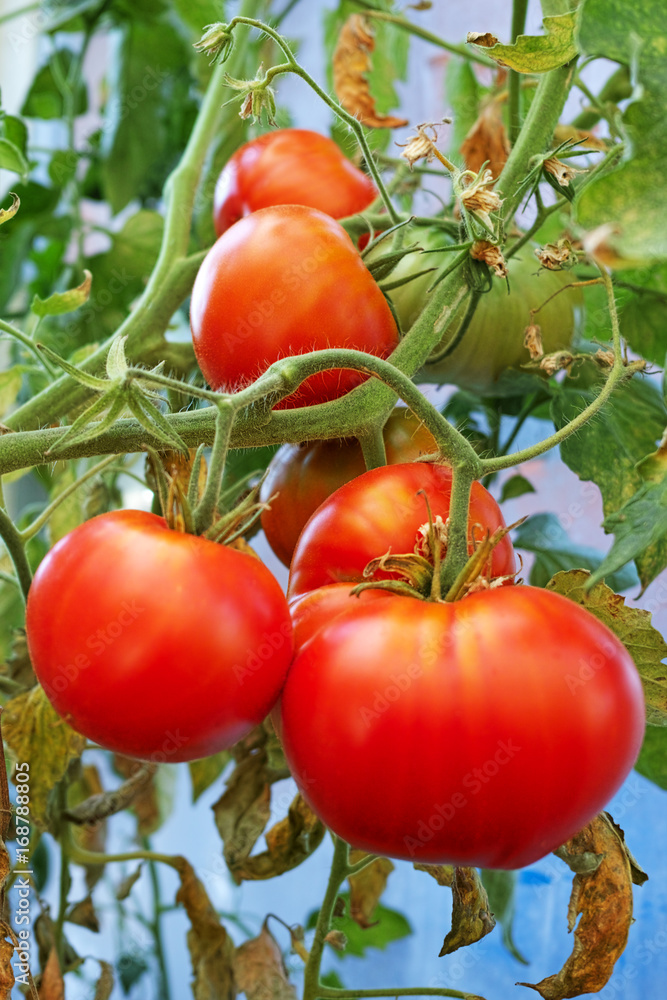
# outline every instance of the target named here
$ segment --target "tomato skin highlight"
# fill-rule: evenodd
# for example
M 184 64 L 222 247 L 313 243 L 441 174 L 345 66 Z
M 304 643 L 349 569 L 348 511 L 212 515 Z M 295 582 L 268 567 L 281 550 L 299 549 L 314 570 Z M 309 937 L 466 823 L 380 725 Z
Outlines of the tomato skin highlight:
M 434 520 L 439 514 L 444 520 L 448 517 L 451 491 L 451 469 L 444 465 L 416 462 L 382 467 L 368 472 L 341 487 L 320 506 L 303 529 L 292 559 L 288 592 L 290 598 L 338 581 L 361 582 L 368 561 L 391 551 L 394 555 L 413 552 L 420 526 L 429 523 L 426 504 L 419 491 L 424 490 L 428 498 Z M 505 524 L 496 500 L 476 481 L 471 492 L 469 530 L 478 523 L 477 538 L 488 528 L 491 532 Z M 513 547 L 508 535 L 493 549 L 492 572 L 497 576 L 515 573 L 516 568 Z
M 377 191 L 372 180 L 347 159 L 334 141 L 316 132 L 300 129 L 280 129 L 262 135 L 241 146 L 232 156 L 221 172 L 214 192 L 214 219 L 216 234 L 220 235 L 240 219 L 259 209 L 276 205 L 291 204 L 305 205 L 338 219 L 361 212 L 377 198 Z
M 341 486 L 364 473 L 366 468 L 361 447 L 357 439 L 315 441 L 302 445 L 284 444 L 272 459 L 262 486 L 261 499 L 266 502 L 277 493 L 269 509 L 262 513 L 261 524 L 273 551 L 285 565 L 289 566 L 299 535 L 310 517 L 325 499 Z M 397 408 L 390 416 L 384 429 L 387 464 L 405 463 L 417 459 L 420 455 L 437 453 L 437 445 L 430 431 L 406 408 Z
M 286 601 L 276 580 L 258 559 L 198 537 L 169 530 L 162 518 L 141 511 L 123 510 L 94 517 L 60 540 L 39 566 L 28 596 L 26 624 L 29 650 L 36 674 L 57 712 L 77 730 L 107 748 L 133 757 L 171 762 L 196 759 L 231 746 L 264 718 L 279 695 L 293 653 L 293 634 Z
M 334 832 L 358 848 L 381 855 L 423 862 L 510 869 L 528 865 L 558 847 L 596 815 L 619 788 L 638 756 L 644 732 L 644 701 L 640 679 L 628 652 L 605 626 L 579 606 L 558 595 L 525 585 L 477 593 L 458 602 L 437 604 L 394 595 L 338 615 L 301 647 L 289 672 L 281 703 L 283 746 L 294 776 L 314 809 Z
M 302 206 L 288 205 L 258 210 L 235 224 L 217 240 L 202 264 L 193 287 L 190 318 L 195 354 L 204 376 L 213 388 L 233 392 L 252 382 L 274 362 L 281 358 L 332 347 L 356 348 L 386 359 L 398 344 L 398 330 L 386 300 L 342 226 L 322 212 Z M 352 370 L 332 370 L 309 377 L 298 390 L 275 407 L 288 408 L 337 399 L 368 377 Z

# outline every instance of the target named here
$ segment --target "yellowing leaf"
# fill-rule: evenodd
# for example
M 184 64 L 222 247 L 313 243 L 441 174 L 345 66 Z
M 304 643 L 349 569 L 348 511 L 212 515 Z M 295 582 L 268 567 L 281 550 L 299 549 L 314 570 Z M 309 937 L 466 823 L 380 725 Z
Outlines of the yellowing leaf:
M 14 193 L 9 191 L 9 194 L 12 199 L 12 206 L 8 209 L 0 209 L 0 225 L 8 221 L 17 213 L 20 206 L 20 198 Z
M 290 804 L 287 816 L 268 830 L 265 835 L 267 850 L 257 855 L 249 857 L 233 870 L 236 880 L 255 880 L 272 878 L 296 867 L 308 858 L 320 844 L 324 838 L 325 828 L 321 821 L 310 808 L 299 793 Z
M 350 887 L 350 917 L 362 928 L 373 927 L 375 910 L 385 888 L 389 874 L 395 869 L 393 864 L 388 858 L 378 858 L 355 875 L 350 876 L 348 880 Z M 358 850 L 350 850 L 350 864 L 354 864 L 362 860 L 366 852 Z
M 501 66 L 506 66 L 520 73 L 544 73 L 564 65 L 574 59 L 577 54 L 577 49 L 574 37 L 576 22 L 575 12 L 543 18 L 545 34 L 541 36 L 520 35 L 514 44 L 502 44 L 490 33 L 483 34 L 472 32 L 468 34 L 467 41 L 481 48 Z
M 270 932 L 266 920 L 258 937 L 246 942 L 237 949 L 234 961 L 234 972 L 238 990 L 245 993 L 248 1000 L 296 1000 L 296 990 L 289 981 L 280 948 Z
M 84 270 L 84 281 L 78 286 L 65 292 L 53 294 L 46 299 L 41 299 L 38 295 L 34 296 L 31 306 L 32 312 L 40 317 L 66 314 L 79 308 L 89 300 L 92 283 L 92 275 L 90 271 Z
M 11 1000 L 11 992 L 15 982 L 14 972 L 12 966 L 12 961 L 14 957 L 14 944 L 3 937 L 0 937 L 0 1000 Z
M 269 776 L 267 772 L 267 748 L 263 745 L 255 748 L 242 745 L 238 762 L 227 783 L 226 790 L 213 807 L 216 825 L 223 841 L 223 855 L 232 874 L 238 882 L 237 871 L 243 868 L 257 840 L 263 831 L 270 817 L 270 804 L 271 796 Z
M 616 594 L 604 583 L 598 583 L 590 590 L 584 589 L 590 578 L 590 573 L 583 570 L 571 570 L 557 573 L 547 585 L 547 589 L 563 595 L 583 607 L 610 628 L 623 644 L 633 658 L 643 684 L 648 722 L 654 725 L 667 725 L 667 667 L 662 661 L 667 655 L 667 644 L 661 635 L 651 624 L 651 613 L 638 608 L 630 608 L 625 605 L 625 598 Z M 573 684 L 577 679 L 576 672 L 573 676 Z M 580 679 L 582 684 L 586 682 L 583 675 Z
M 30 763 L 30 820 L 43 830 L 47 825 L 47 802 L 50 792 L 64 774 L 71 760 L 79 757 L 87 741 L 56 714 L 40 685 L 14 698 L 7 703 L 3 715 L 3 735 L 16 761 Z
M 452 953 L 460 948 L 475 943 L 492 931 L 496 922 L 493 915 L 490 911 L 487 893 L 477 870 L 473 868 L 414 863 L 415 869 L 424 871 L 436 879 L 439 885 L 452 888 L 453 905 L 452 910 L 452 926 L 445 938 L 439 957 Z
M 201 882 L 196 876 L 192 867 L 185 858 L 180 858 L 178 869 L 181 884 L 175 901 L 183 905 L 192 926 L 187 935 L 187 943 L 190 954 L 194 978 L 192 989 L 195 1000 L 234 1000 L 235 994 L 233 964 L 234 944 L 222 924 Z
M 372 128 L 398 128 L 408 124 L 407 120 L 378 112 L 373 96 L 370 91 L 367 75 L 372 68 L 371 55 L 375 46 L 375 41 L 369 21 L 361 14 L 352 14 L 347 20 L 341 30 L 333 56 L 333 75 L 334 89 L 337 97 L 343 107 L 366 126 Z
M 39 992 L 40 1000 L 65 1000 L 65 994 L 64 981 L 55 947 L 52 948 L 42 974 Z

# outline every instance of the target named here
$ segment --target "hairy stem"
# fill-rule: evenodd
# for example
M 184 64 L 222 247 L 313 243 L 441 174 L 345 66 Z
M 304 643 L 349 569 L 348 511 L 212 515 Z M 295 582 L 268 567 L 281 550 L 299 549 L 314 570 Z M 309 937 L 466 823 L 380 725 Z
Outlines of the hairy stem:
M 441 570 L 441 592 L 446 594 L 465 565 L 468 560 L 468 519 L 471 488 L 474 477 L 467 465 L 459 465 L 452 468 L 452 489 L 450 501 L 449 526 L 446 555 Z
M 509 76 L 509 137 L 512 147 L 516 142 L 521 128 L 520 115 L 520 97 L 521 75 L 514 70 L 510 69 Z M 513 5 L 511 31 L 511 43 L 515 43 L 518 36 L 524 32 L 528 4 L 528 0 L 513 0 Z
M 21 534 L 15 526 L 4 508 L 0 508 L 0 536 L 5 546 L 16 571 L 16 575 L 24 600 L 26 600 L 32 579 L 32 574 L 25 550 L 25 544 Z
M 348 875 L 348 857 L 349 851 L 348 844 L 339 838 L 334 836 L 334 853 L 326 891 L 318 917 L 309 957 L 304 974 L 304 981 L 303 1000 L 313 1000 L 322 995 L 319 983 L 320 969 L 325 943 L 325 939 L 330 927 L 334 908 L 341 884 Z

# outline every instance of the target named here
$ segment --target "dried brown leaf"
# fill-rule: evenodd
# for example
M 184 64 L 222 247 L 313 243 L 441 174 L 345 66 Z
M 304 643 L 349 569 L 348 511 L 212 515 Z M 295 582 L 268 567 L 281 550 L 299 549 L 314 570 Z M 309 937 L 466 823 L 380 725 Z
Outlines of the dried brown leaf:
M 40 1000 L 65 1000 L 64 981 L 60 966 L 56 949 L 52 947 L 42 974 L 39 990 L 39 994 Z
M 267 752 L 265 746 L 261 746 L 239 760 L 227 783 L 225 792 L 213 806 L 216 825 L 223 841 L 223 855 L 232 875 L 239 881 L 237 873 L 244 865 L 270 817 L 270 777 L 267 766 Z
M 444 887 L 451 887 L 453 883 L 455 875 L 455 870 L 454 866 L 448 865 L 444 865 L 428 864 L 419 862 L 415 862 L 413 867 L 417 870 L 423 871 L 430 875 L 436 880 L 438 884 Z
M 65 812 L 65 817 L 74 823 L 81 825 L 94 824 L 127 808 L 148 785 L 157 770 L 157 764 L 143 763 L 125 782 L 116 789 L 91 796 Z
M 568 912 L 568 928 L 571 932 L 582 914 L 574 933 L 574 944 L 572 953 L 559 973 L 543 980 L 537 985 L 526 983 L 519 984 L 535 990 L 546 1000 L 562 1000 L 601 990 L 612 975 L 615 963 L 625 948 L 632 919 L 632 869 L 622 834 L 605 813 L 598 816 L 564 846 L 568 855 L 603 855 L 597 870 L 586 874 L 575 874 Z
M 460 948 L 475 943 L 492 931 L 496 923 L 493 913 L 490 912 L 487 892 L 476 869 L 467 867 L 456 867 L 452 887 L 453 902 L 452 917 L 452 926 L 445 938 L 439 957 L 452 953 Z
M 237 949 L 234 961 L 234 969 L 237 989 L 246 994 L 247 1000 L 296 1000 L 296 991 L 293 985 L 289 982 L 286 969 L 280 948 L 270 932 L 265 922 L 258 937 L 246 942 Z
M 132 800 L 132 809 L 137 818 L 137 833 L 141 836 L 147 836 L 158 828 L 162 819 L 159 805 L 157 784 L 153 773 Z M 126 778 L 131 778 L 144 769 L 145 763 L 120 755 L 114 755 L 113 761 L 115 770 L 122 776 Z
M 494 179 L 498 178 L 507 160 L 511 148 L 502 118 L 502 110 L 498 101 L 490 101 L 481 111 L 477 119 L 466 135 L 460 147 L 460 152 L 465 160 L 466 169 L 478 174 L 486 161 Z
M 323 840 L 326 828 L 299 793 L 291 803 L 286 817 L 269 829 L 265 835 L 267 850 L 257 855 L 249 857 L 234 869 L 234 875 L 238 881 L 268 879 L 282 874 L 298 866 L 310 856 Z
M 116 889 L 115 895 L 117 900 L 122 901 L 128 898 L 134 885 L 140 877 L 142 872 L 142 865 L 140 864 L 135 871 L 126 876 L 119 884 Z
M 190 954 L 194 978 L 192 989 L 195 1000 L 234 1000 L 236 993 L 234 981 L 234 944 L 223 926 L 201 882 L 196 876 L 190 863 L 184 858 L 179 858 L 178 872 L 181 882 L 175 901 L 183 905 L 192 926 L 187 934 L 187 943 Z
M 361 928 L 367 928 L 374 925 L 373 915 L 386 885 L 388 877 L 395 867 L 388 858 L 378 858 L 355 875 L 350 876 L 348 880 L 350 887 L 350 916 Z M 353 849 L 350 853 L 350 864 L 354 864 L 362 860 L 367 855 L 364 851 Z
M 99 920 L 93 904 L 92 897 L 89 895 L 82 900 L 72 905 L 69 909 L 66 916 L 66 920 L 72 923 L 86 928 L 98 934 L 100 930 Z
M 498 38 L 490 32 L 481 33 L 479 32 L 467 32 L 466 41 L 469 44 L 475 44 L 480 46 L 489 48 L 498 44 Z
M 543 349 L 541 327 L 536 324 L 529 324 L 524 331 L 524 339 L 523 344 L 528 350 L 530 354 L 531 360 L 537 360 L 543 356 Z
M 368 18 L 360 14 L 352 14 L 346 21 L 341 30 L 333 56 L 333 78 L 334 90 L 341 105 L 364 125 L 371 128 L 398 128 L 408 124 L 407 120 L 378 112 L 369 85 L 367 74 L 372 69 L 371 55 L 375 46 L 375 41 Z
M 14 952 L 14 944 L 3 936 L 0 939 L 0 1000 L 11 1000 L 11 992 L 15 982 L 15 978 L 12 963 Z
M 71 760 L 79 757 L 85 745 L 85 737 L 76 732 L 55 712 L 41 687 L 37 686 L 31 690 L 12 699 L 6 705 L 3 715 L 3 732 L 5 741 L 12 751 L 14 758 L 30 765 L 30 783 L 31 797 L 30 806 L 31 820 L 40 830 L 47 826 L 47 801 L 51 791 L 63 776 Z
M 347 945 L 348 940 L 345 934 L 339 930 L 330 930 L 325 936 L 324 941 L 328 943 L 335 949 L 338 951 L 344 951 Z
M 112 965 L 102 960 L 98 960 L 101 968 L 101 973 L 97 983 L 93 1000 L 110 1000 L 114 986 L 114 975 Z

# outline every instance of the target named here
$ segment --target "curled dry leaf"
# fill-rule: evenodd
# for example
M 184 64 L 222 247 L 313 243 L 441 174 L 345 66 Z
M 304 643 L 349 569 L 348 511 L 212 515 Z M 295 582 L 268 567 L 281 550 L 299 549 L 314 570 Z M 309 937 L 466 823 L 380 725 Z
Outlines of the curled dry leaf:
M 132 799 L 131 806 L 137 818 L 137 833 L 141 836 L 148 836 L 160 826 L 161 816 L 156 779 L 157 769 L 144 780 Z M 114 768 L 119 774 L 127 779 L 131 779 L 139 772 L 144 770 L 145 763 L 135 759 L 116 754 L 113 759 Z
M 134 885 L 140 877 L 142 872 L 142 865 L 140 864 L 135 871 L 126 876 L 118 885 L 115 892 L 116 899 L 122 901 L 128 898 Z
M 296 990 L 289 980 L 280 948 L 269 930 L 265 921 L 259 936 L 246 942 L 237 949 L 234 960 L 234 969 L 236 985 L 239 992 L 245 992 L 247 1000 L 296 1000 Z
M 467 32 L 466 41 L 469 44 L 475 44 L 484 47 L 490 48 L 497 44 L 499 40 L 496 36 L 489 32 L 482 33 L 478 32 Z
M 310 856 L 323 840 L 326 828 L 299 793 L 290 804 L 287 816 L 268 830 L 265 835 L 267 850 L 257 855 L 249 857 L 233 870 L 237 880 L 256 880 L 273 878 L 298 866 Z
M 11 995 L 12 989 L 15 983 L 15 977 L 12 965 L 12 960 L 14 956 L 14 944 L 6 939 L 3 932 L 5 930 L 4 925 L 0 931 L 0 963 L 0 1000 L 11 1000 Z
M 101 970 L 99 978 L 97 982 L 94 995 L 93 1000 L 110 1000 L 114 986 L 114 974 L 112 965 L 105 961 L 99 960 Z
M 80 825 L 96 823 L 127 808 L 136 798 L 148 786 L 157 770 L 157 765 L 152 763 L 143 763 L 119 788 L 89 797 L 73 808 L 66 811 L 64 816 L 71 821 Z
M 227 783 L 225 791 L 221 797 L 213 806 L 216 825 L 223 842 L 223 855 L 232 875 L 238 881 L 242 880 L 237 873 L 243 868 L 255 844 L 270 818 L 271 784 L 266 746 L 262 745 L 251 750 L 239 759 Z
M 352 14 L 342 27 L 333 56 L 333 82 L 336 95 L 342 106 L 366 126 L 372 128 L 398 128 L 408 124 L 407 120 L 378 112 L 369 85 L 367 74 L 372 69 L 371 54 L 374 50 L 375 42 L 369 20 L 360 14 Z
M 523 344 L 528 350 L 532 361 L 537 360 L 543 356 L 543 348 L 541 330 L 540 326 L 536 324 L 530 324 L 525 328 Z
M 388 858 L 378 858 L 354 875 L 350 876 L 348 880 L 350 887 L 350 916 L 361 928 L 367 928 L 374 925 L 373 915 L 386 886 L 388 877 L 395 867 Z M 363 859 L 367 855 L 364 851 L 353 849 L 350 853 L 350 864 L 355 864 Z
M 441 886 L 451 887 L 453 900 L 452 911 L 452 926 L 445 938 L 439 957 L 452 953 L 460 948 L 473 944 L 492 931 L 496 922 L 489 908 L 488 896 L 477 870 L 473 868 L 419 863 L 415 863 L 413 868 L 429 873 Z
M 625 948 L 632 919 L 632 866 L 621 832 L 604 812 L 598 816 L 564 846 L 566 854 L 573 859 L 582 854 L 601 855 L 602 859 L 595 870 L 587 874 L 575 874 L 568 912 L 568 931 L 574 930 L 574 945 L 571 955 L 559 973 L 543 980 L 538 984 L 520 983 L 538 992 L 546 1000 L 562 1000 L 601 990 L 608 981 L 613 971 L 615 963 Z
M 196 876 L 190 863 L 184 858 L 178 858 L 178 871 L 181 884 L 176 896 L 176 902 L 183 905 L 191 924 L 187 934 L 187 943 L 190 954 L 194 979 L 192 986 L 193 995 L 199 1000 L 234 1000 L 236 993 L 234 978 L 234 944 L 220 920 L 201 882 Z
M 31 790 L 31 821 L 42 830 L 47 826 L 47 801 L 53 788 L 63 776 L 71 760 L 80 757 L 86 740 L 58 716 L 39 685 L 31 690 L 12 699 L 6 705 L 3 715 L 3 730 L 5 741 L 12 751 L 14 758 L 30 764 Z
M 419 862 L 415 862 L 413 866 L 416 870 L 424 871 L 433 877 L 439 885 L 446 887 L 451 887 L 453 883 L 455 875 L 455 870 L 454 866 L 448 865 L 444 865 L 428 864 Z
M 61 971 L 57 953 L 55 946 L 52 947 L 42 973 L 39 989 L 39 994 L 40 1000 L 65 1000 L 64 979 Z
M 65 919 L 69 922 L 86 928 L 98 934 L 100 930 L 99 919 L 95 910 L 91 895 L 89 895 L 81 901 L 72 905 L 67 912 Z
M 471 248 L 470 252 L 473 259 L 484 261 L 494 272 L 496 276 L 506 278 L 508 273 L 506 263 L 499 247 L 487 241 L 476 241 Z
M 341 930 L 330 930 L 323 939 L 335 949 L 339 951 L 344 951 L 347 945 L 347 937 Z
M 565 187 L 569 186 L 571 180 L 582 171 L 565 164 L 556 157 L 551 157 L 543 162 L 543 168 L 545 172 L 553 176 L 561 187 Z
M 466 135 L 460 147 L 460 152 L 465 160 L 466 168 L 477 174 L 487 162 L 493 178 L 498 179 L 507 160 L 511 148 L 502 118 L 502 109 L 499 101 L 491 100 L 481 111 L 477 119 Z

